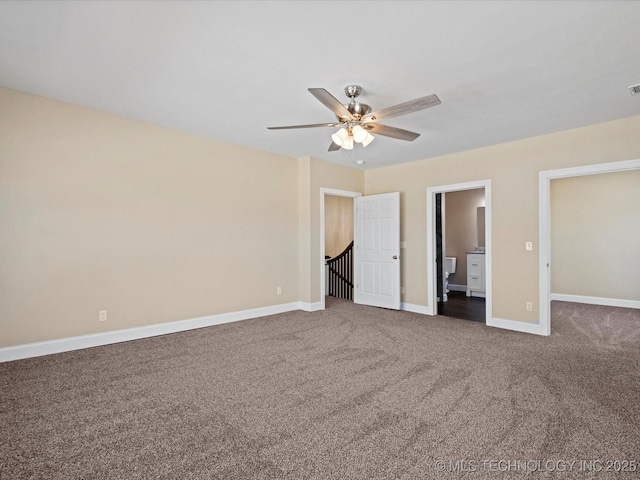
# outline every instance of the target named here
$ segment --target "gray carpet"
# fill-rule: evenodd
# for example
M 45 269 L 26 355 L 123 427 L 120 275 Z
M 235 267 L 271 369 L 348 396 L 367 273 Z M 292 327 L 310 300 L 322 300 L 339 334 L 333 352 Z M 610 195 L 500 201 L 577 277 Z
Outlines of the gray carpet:
M 326 311 L 313 313 L 295 312 L 126 343 L 0 364 L 0 479 L 187 479 L 248 479 L 581 478 L 640 478 L 640 473 L 607 473 L 605 468 L 631 470 L 623 461 L 640 462 L 640 311 L 554 302 L 552 306 L 552 337 L 541 337 L 491 328 L 475 322 L 357 306 L 347 301 L 331 300 Z

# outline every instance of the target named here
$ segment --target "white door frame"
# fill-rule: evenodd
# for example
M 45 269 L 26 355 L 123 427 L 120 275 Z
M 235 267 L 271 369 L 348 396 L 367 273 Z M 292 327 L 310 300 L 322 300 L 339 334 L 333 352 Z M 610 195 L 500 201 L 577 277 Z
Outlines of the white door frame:
M 485 273 L 486 295 L 486 325 L 495 326 L 492 315 L 492 235 L 491 220 L 492 216 L 491 189 L 491 179 L 426 188 L 427 229 L 427 293 L 428 305 L 425 312 L 430 315 L 437 315 L 437 297 L 435 259 L 435 197 L 436 193 L 442 193 L 483 188 L 485 196 Z
M 443 288 L 442 293 L 442 301 L 448 301 L 448 296 L 445 290 L 445 279 L 446 271 L 445 273 L 446 264 L 445 266 L 447 256 L 446 251 L 446 217 L 445 213 L 446 207 L 446 201 L 445 196 L 443 193 L 441 196 L 441 231 L 442 253 L 442 262 L 439 266 L 441 271 L 442 277 L 442 284 Z M 437 282 L 436 284 L 436 299 L 437 297 Z M 437 258 L 434 257 L 434 261 L 437 262 Z M 437 281 L 437 272 L 436 273 L 436 283 Z M 434 242 L 434 249 L 436 248 Z M 434 206 L 435 209 L 435 203 Z
M 640 169 L 640 159 L 569 168 L 544 171 L 539 172 L 539 243 L 540 247 L 539 264 L 539 288 L 540 296 L 539 300 L 540 314 L 539 322 L 542 335 L 550 335 L 551 331 L 550 296 L 550 254 L 551 250 L 550 211 L 551 206 L 550 191 L 550 184 L 552 179 L 607 173 L 612 173 Z
M 325 310 L 325 297 L 326 293 L 325 288 L 325 284 L 326 280 L 325 275 L 325 195 L 354 198 L 362 196 L 362 193 L 358 192 L 321 187 L 320 192 L 320 258 L 321 260 L 320 264 L 321 306 L 321 310 Z M 354 233 L 355 231 L 355 213 L 354 215 Z

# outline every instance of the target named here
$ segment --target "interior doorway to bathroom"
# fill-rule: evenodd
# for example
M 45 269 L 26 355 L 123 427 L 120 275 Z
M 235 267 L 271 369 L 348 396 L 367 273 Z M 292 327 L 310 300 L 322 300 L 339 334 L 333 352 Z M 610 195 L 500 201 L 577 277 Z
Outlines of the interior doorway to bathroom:
M 464 184 L 463 185 L 444 187 L 439 191 L 432 191 L 432 205 L 433 229 L 428 238 L 433 234 L 433 282 L 435 286 L 434 313 L 451 317 L 486 323 L 491 300 L 490 289 L 490 262 L 487 266 L 487 222 L 485 185 Z

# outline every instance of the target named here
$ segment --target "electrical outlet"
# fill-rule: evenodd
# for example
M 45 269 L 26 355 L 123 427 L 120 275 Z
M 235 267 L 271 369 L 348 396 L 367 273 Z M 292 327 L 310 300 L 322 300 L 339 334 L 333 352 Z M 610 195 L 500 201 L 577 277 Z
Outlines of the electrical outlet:
M 277 295 L 281 295 L 282 291 L 281 287 L 279 285 L 276 290 Z
M 99 313 L 99 321 L 102 322 L 107 321 L 107 310 L 100 310 Z
M 533 247 L 532 242 L 527 242 L 526 241 L 525 246 L 526 251 L 532 251 L 533 249 Z
M 533 303 L 531 302 L 526 302 L 526 311 L 533 311 Z

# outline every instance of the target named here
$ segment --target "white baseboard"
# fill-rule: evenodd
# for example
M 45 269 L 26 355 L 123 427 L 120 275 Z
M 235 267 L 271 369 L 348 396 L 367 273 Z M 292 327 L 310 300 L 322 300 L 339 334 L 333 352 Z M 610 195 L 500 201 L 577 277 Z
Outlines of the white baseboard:
M 640 309 L 640 301 L 632 300 L 617 299 L 597 297 L 584 296 L 565 294 L 561 294 L 551 293 L 550 298 L 551 301 L 561 301 L 579 303 L 618 307 Z
M 467 287 L 466 285 L 448 284 L 447 287 L 450 291 L 456 291 L 465 292 L 467 291 Z
M 4 362 L 76 350 L 173 333 L 265 316 L 297 310 L 304 309 L 300 301 L 291 303 L 264 307 L 247 310 L 214 315 L 179 321 L 87 335 L 73 337 L 0 348 L 0 362 Z
M 400 308 L 401 310 L 406 311 L 427 315 L 434 315 L 432 311 L 433 310 L 428 308 L 430 307 L 419 305 L 402 302 Z
M 117 343 L 184 331 L 281 313 L 298 310 L 312 312 L 322 310 L 322 302 L 293 302 L 291 303 L 208 316 L 179 321 L 107 332 L 53 340 L 0 348 L 0 362 L 4 362 Z M 621 300 L 551 294 L 551 300 L 555 300 L 615 306 L 620 306 L 628 308 L 640 308 L 640 302 Z M 494 318 L 488 320 L 486 325 L 511 330 L 540 335 L 548 335 L 540 324 Z M 426 315 L 434 315 L 433 309 L 426 306 L 401 302 L 401 310 Z
M 322 310 L 324 309 L 323 302 L 317 302 L 313 303 L 307 302 L 298 302 L 299 307 L 298 309 L 309 312 L 313 312 Z
M 491 318 L 486 320 L 486 325 L 488 326 L 515 331 L 545 336 L 550 335 L 545 330 L 543 325 L 539 323 L 531 323 L 499 318 Z
M 531 323 L 505 319 L 495 318 L 487 320 L 486 325 L 489 326 L 515 331 L 545 336 L 549 335 L 539 323 Z M 401 303 L 401 310 L 432 316 L 436 314 L 427 306 L 418 305 L 405 303 Z

